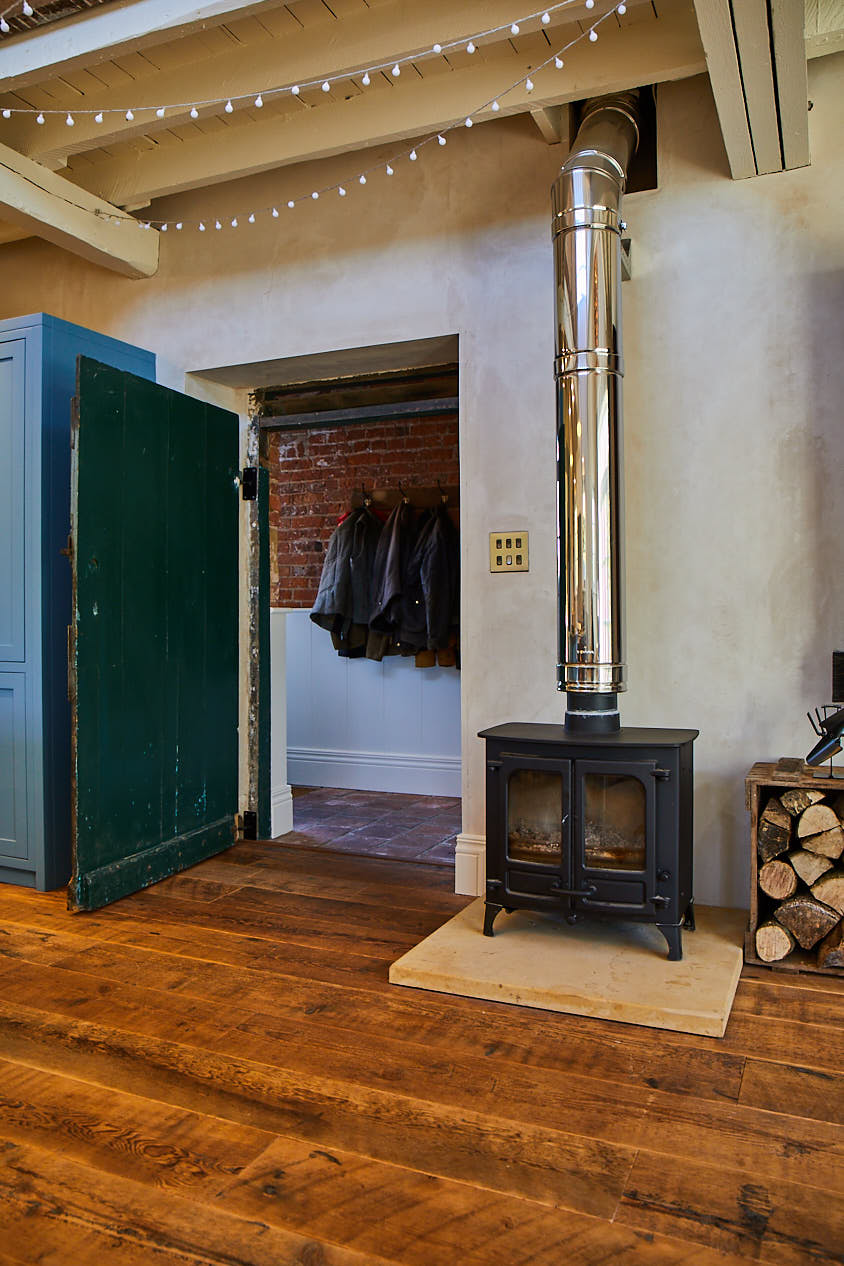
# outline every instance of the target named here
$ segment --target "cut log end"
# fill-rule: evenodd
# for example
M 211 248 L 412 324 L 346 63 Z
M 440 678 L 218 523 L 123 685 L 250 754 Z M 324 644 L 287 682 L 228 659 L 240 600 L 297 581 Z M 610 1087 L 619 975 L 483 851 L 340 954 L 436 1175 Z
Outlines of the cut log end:
M 806 808 L 800 815 L 797 825 L 797 833 L 799 839 L 820 834 L 840 827 L 840 822 L 834 810 L 828 804 L 816 803 Z
M 787 860 L 773 859 L 760 868 L 758 876 L 758 883 L 761 890 L 775 900 L 781 901 L 793 896 L 797 889 L 798 883 L 797 875 Z
M 808 887 L 812 886 L 819 878 L 833 867 L 833 862 L 828 858 L 803 849 L 796 849 L 788 853 L 787 859 L 798 876 Z
M 826 969 L 834 968 L 844 969 L 844 921 L 840 921 L 836 928 L 826 936 L 818 948 L 817 957 L 817 966 Z
M 774 911 L 774 918 L 793 934 L 803 949 L 811 949 L 837 925 L 841 917 L 837 911 L 808 895 L 795 896 L 781 905 Z
M 788 956 L 796 946 L 796 939 L 787 928 L 776 922 L 770 921 L 759 926 L 756 931 L 755 938 L 756 952 L 759 959 L 766 963 L 780 961 Z
M 805 850 L 833 859 L 839 858 L 844 852 L 844 830 L 839 825 L 820 834 L 802 839 L 802 845 Z
M 780 803 L 792 817 L 797 817 L 807 808 L 823 800 L 826 793 L 815 790 L 796 788 L 785 792 L 779 797 Z
M 836 911 L 839 915 L 844 916 L 844 869 L 837 869 L 825 875 L 812 886 L 812 893 L 815 898 Z

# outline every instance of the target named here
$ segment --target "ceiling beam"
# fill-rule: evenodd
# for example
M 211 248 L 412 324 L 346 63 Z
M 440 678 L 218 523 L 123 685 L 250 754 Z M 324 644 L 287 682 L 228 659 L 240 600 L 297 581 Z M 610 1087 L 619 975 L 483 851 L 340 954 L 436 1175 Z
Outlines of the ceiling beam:
M 95 110 L 123 107 L 119 113 L 106 115 L 100 125 L 90 115 L 76 114 L 74 128 L 67 128 L 63 117 L 48 116 L 45 125 L 37 125 L 32 115 L 14 115 L 4 125 L 4 139 L 25 154 L 45 164 L 91 148 L 106 147 L 190 121 L 191 101 L 234 99 L 235 108 L 252 107 L 254 94 L 263 91 L 268 104 L 273 100 L 266 88 L 281 83 L 295 84 L 350 74 L 364 66 L 410 56 L 422 49 L 430 50 L 434 42 L 446 44 L 478 29 L 487 29 L 511 20 L 514 0 L 467 0 L 456 6 L 453 0 L 429 0 L 422 6 L 409 0 L 395 1 L 286 37 L 241 45 L 177 68 L 158 71 L 142 77 L 118 93 L 107 87 L 74 98 L 66 85 L 50 85 L 59 93 L 61 108 Z M 566 26 L 570 32 L 573 21 L 589 12 L 579 0 L 564 11 Z M 176 101 L 188 104 L 168 110 L 165 120 L 156 120 L 154 107 Z M 123 118 L 126 107 L 151 106 L 130 124 Z M 200 116 L 220 112 L 220 105 L 200 109 Z M 546 29 L 550 39 L 561 29 L 553 23 Z
M 781 138 L 784 166 L 789 169 L 808 165 L 810 161 L 808 117 L 808 82 L 802 6 L 791 0 L 771 0 L 771 25 L 775 65 Z
M 729 0 L 694 0 L 700 32 L 706 57 L 706 62 L 731 173 L 734 179 L 746 178 L 756 174 L 756 169 L 736 44 L 734 38 L 732 14 Z
M 127 205 L 296 163 L 392 143 L 440 130 L 476 111 L 479 103 L 493 99 L 503 86 L 533 69 L 527 60 L 507 56 L 425 79 L 403 77 L 400 82 L 283 118 L 255 121 L 177 144 L 161 144 L 140 152 L 132 146 L 101 160 L 71 165 L 70 174 L 79 184 L 119 204 Z M 501 97 L 500 113 L 487 115 L 490 119 L 558 105 L 590 95 L 700 74 L 705 65 L 694 15 L 689 5 L 681 5 L 659 19 L 660 38 L 654 38 L 654 25 L 646 22 L 622 29 L 606 24 L 601 31 L 600 58 L 585 40 L 567 53 L 565 76 L 552 67 L 535 75 L 535 92 L 527 94 L 523 86 Z
M 534 108 L 529 112 L 538 130 L 547 144 L 552 145 L 558 144 L 569 140 L 569 114 L 567 106 L 557 106 Z
M 805 9 L 805 31 L 806 53 L 809 58 L 828 55 L 844 50 L 844 0 L 806 0 Z
M 124 3 L 88 10 L 64 21 L 4 39 L 0 45 L 0 83 L 8 91 L 65 74 L 77 69 L 171 40 L 194 31 L 255 14 L 263 8 L 278 7 L 278 0 L 207 0 L 206 4 L 192 0 L 128 0 Z
M 106 217 L 121 214 L 117 208 L 73 184 L 63 177 L 49 171 L 4 145 L 0 145 L 0 218 L 10 221 L 28 234 L 35 234 L 88 260 L 132 278 L 149 277 L 158 270 L 159 236 L 157 232 L 144 229 L 135 222 L 114 223 Z
M 732 0 L 732 7 L 735 37 L 738 51 L 745 102 L 752 141 L 757 174 L 767 174 L 782 170 L 782 161 L 768 22 L 768 0 Z M 789 0 L 792 7 L 799 10 L 801 0 Z

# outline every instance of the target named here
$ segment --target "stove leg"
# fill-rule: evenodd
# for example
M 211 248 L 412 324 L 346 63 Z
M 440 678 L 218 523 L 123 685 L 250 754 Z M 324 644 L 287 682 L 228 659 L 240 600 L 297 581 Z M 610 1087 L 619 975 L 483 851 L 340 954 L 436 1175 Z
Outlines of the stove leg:
M 681 929 L 678 925 L 661 925 L 657 924 L 658 928 L 665 938 L 669 947 L 668 958 L 669 961 L 678 961 L 682 960 L 682 952 Z
M 695 925 L 694 902 L 691 900 L 687 909 L 684 920 L 683 927 L 688 930 L 695 931 Z
M 503 909 L 503 905 L 487 902 L 485 905 L 485 910 L 483 934 L 491 937 L 494 935 L 493 928 L 493 924 L 497 916 Z

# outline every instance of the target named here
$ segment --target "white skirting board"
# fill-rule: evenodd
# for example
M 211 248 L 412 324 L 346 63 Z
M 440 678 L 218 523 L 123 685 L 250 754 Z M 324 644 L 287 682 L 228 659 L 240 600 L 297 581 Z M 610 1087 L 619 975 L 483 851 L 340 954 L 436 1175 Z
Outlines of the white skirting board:
M 462 895 L 481 896 L 485 891 L 485 836 L 461 833 L 457 837 L 455 860 L 455 892 Z
M 277 787 L 273 787 L 271 793 L 271 833 L 273 839 L 293 831 L 293 800 L 291 787 L 286 784 Z
M 291 785 L 331 787 L 452 797 L 459 797 L 461 793 L 461 761 L 459 757 L 442 757 L 409 753 L 389 753 L 289 747 L 287 753 L 287 775 Z

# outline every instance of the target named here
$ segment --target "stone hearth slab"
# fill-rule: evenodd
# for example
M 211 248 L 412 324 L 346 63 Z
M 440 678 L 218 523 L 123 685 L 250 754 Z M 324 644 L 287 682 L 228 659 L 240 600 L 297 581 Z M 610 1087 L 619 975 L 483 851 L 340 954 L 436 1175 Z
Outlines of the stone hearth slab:
M 523 911 L 499 914 L 493 939 L 482 935 L 484 901 L 479 898 L 390 966 L 389 980 L 393 984 L 714 1037 L 724 1034 L 742 966 L 742 944 L 747 915 L 744 911 L 696 906 L 697 931 L 683 933 L 683 961 L 668 962 L 665 940 L 655 926 L 630 922 L 584 921 L 572 927 L 562 917 Z

